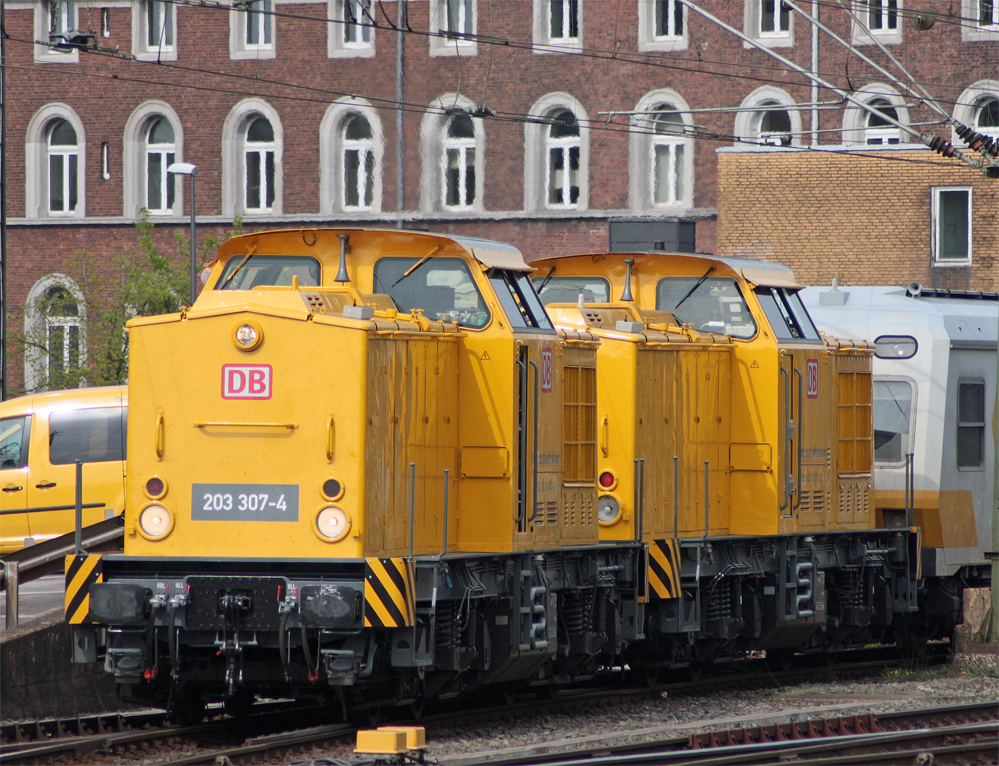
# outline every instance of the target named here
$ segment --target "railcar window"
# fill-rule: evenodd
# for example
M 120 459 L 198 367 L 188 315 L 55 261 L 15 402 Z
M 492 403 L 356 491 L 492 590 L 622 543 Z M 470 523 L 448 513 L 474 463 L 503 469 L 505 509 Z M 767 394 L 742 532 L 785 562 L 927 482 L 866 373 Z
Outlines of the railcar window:
M 236 255 L 230 257 L 226 263 L 221 276 L 215 286 L 215 290 L 249 290 L 262 286 L 291 286 L 293 277 L 297 275 L 300 287 L 321 285 L 321 268 L 317 259 L 307 256 L 286 256 L 253 254 L 248 257 Z
M 772 329 L 779 340 L 798 340 L 817 341 L 821 339 L 796 291 L 790 291 L 783 288 L 759 287 L 755 291 Z
M 959 468 L 982 468 L 984 464 L 985 412 L 985 386 L 983 382 L 960 382 L 958 389 L 957 459 Z
M 374 267 L 374 292 L 390 295 L 400 311 L 409 313 L 414 309 L 421 309 L 426 316 L 435 319 L 449 319 L 461 326 L 475 329 L 484 327 L 488 323 L 490 316 L 488 308 L 476 285 L 466 262 L 459 258 L 426 258 L 388 257 L 378 260 Z
M 585 303 L 610 303 L 610 288 L 608 280 L 597 277 L 556 277 L 534 276 L 533 281 L 542 301 L 546 305 L 557 303 L 577 303 L 581 293 Z
M 49 454 L 51 464 L 69 464 L 79 460 L 86 463 L 124 460 L 126 449 L 127 410 L 121 407 L 109 407 L 51 413 L 49 420 Z
M 901 463 L 910 449 L 911 414 L 912 410 L 912 385 L 906 381 L 892 380 L 874 380 L 873 385 L 873 406 L 875 463 Z
M 552 331 L 554 330 L 529 277 L 522 272 L 491 270 L 489 274 L 489 279 L 512 326 L 516 329 L 532 329 Z
M 728 334 L 736 338 L 747 339 L 755 336 L 757 328 L 753 318 L 735 280 L 728 277 L 710 277 L 706 274 L 700 277 L 666 277 L 657 284 L 656 309 L 673 313 L 679 322 L 694 325 L 695 329 L 703 331 Z
M 31 415 L 0 419 L 0 469 L 15 469 L 27 466 L 29 438 L 29 431 Z

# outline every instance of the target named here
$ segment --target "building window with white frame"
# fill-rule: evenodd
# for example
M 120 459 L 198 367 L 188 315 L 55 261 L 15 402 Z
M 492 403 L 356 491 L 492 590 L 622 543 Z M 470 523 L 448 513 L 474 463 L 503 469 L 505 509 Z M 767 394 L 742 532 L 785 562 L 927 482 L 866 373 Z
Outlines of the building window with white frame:
M 372 33 L 371 0 L 343 0 L 342 4 L 343 12 L 342 35 L 344 48 L 365 48 L 371 45 Z
M 661 106 L 655 110 L 651 116 L 653 128 L 651 165 L 653 170 L 651 177 L 651 199 L 656 206 L 678 205 L 684 198 L 683 186 L 685 153 L 684 122 L 680 113 L 669 106 Z
M 932 223 L 934 260 L 936 264 L 953 264 L 966 265 L 971 262 L 972 248 L 972 191 L 970 187 L 933 187 L 932 192 Z
M 653 0 L 654 16 L 654 33 L 652 38 L 656 41 L 675 40 L 684 37 L 684 5 L 678 0 Z
M 999 138 L 999 98 L 987 96 L 979 100 L 975 105 L 975 125 L 978 132 L 994 138 Z M 999 4 L 999 0 L 995 1 Z
M 272 212 L 275 195 L 275 140 L 273 128 L 268 120 L 260 115 L 250 120 L 246 127 L 243 156 L 244 160 L 245 210 L 249 213 L 267 213 Z
M 442 196 L 444 207 L 451 209 L 467 209 L 474 206 L 476 189 L 476 143 L 473 119 L 467 115 L 456 115 L 447 122 L 443 144 L 443 154 L 444 170 L 442 176 L 443 185 Z
M 174 15 L 174 3 L 161 0 L 146 0 L 145 6 L 145 46 L 147 51 L 170 51 L 174 49 L 174 36 L 175 32 Z
M 76 131 L 67 120 L 57 119 L 50 124 L 47 134 L 48 176 L 48 213 L 53 216 L 73 215 L 77 209 L 79 178 L 79 150 Z
M 552 116 L 552 123 L 549 128 L 546 142 L 547 156 L 546 172 L 547 205 L 551 208 L 573 208 L 578 204 L 580 189 L 579 182 L 580 160 L 580 127 L 574 115 L 569 110 L 563 110 Z
M 344 121 L 342 143 L 342 166 L 341 175 L 343 182 L 342 196 L 344 208 L 352 210 L 370 210 L 373 204 L 375 161 L 373 134 L 368 121 L 359 114 L 352 114 Z
M 768 108 L 759 115 L 758 137 L 761 144 L 776 146 L 786 146 L 792 144 L 792 125 L 789 113 L 776 102 L 768 101 L 760 105 Z
M 173 212 L 174 202 L 174 179 L 167 173 L 167 169 L 175 160 L 176 147 L 174 132 L 170 123 L 165 117 L 157 117 L 150 121 L 146 136 L 146 207 L 152 214 L 169 214 Z
M 977 21 L 979 26 L 985 28 L 999 28 L 999 0 L 978 0 L 978 6 Z
M 639 0 L 638 35 L 639 50 L 645 52 L 667 52 L 686 49 L 688 44 L 687 35 L 688 18 L 686 6 L 679 0 Z
M 274 0 L 234 0 L 230 13 L 230 57 L 234 59 L 264 59 L 276 57 L 275 43 Z
M 441 28 L 442 32 L 449 36 L 459 37 L 474 34 L 475 8 L 475 0 L 444 0 L 444 22 Z
M 549 41 L 558 44 L 572 43 L 579 41 L 579 0 L 548 0 L 548 19 Z
M 898 127 L 888 121 L 885 117 L 898 121 L 898 112 L 886 99 L 875 99 L 867 103 L 877 111 L 868 111 L 866 120 L 865 143 L 869 145 L 894 145 L 900 143 L 900 131 Z
M 48 22 L 48 35 L 63 35 L 76 27 L 76 6 L 74 0 L 46 0 L 45 6 Z
M 69 383 L 68 376 L 80 368 L 82 336 L 79 307 L 68 290 L 60 287 L 53 287 L 45 294 L 44 303 L 45 341 L 46 352 L 45 363 L 45 377 L 48 384 L 53 386 L 64 387 Z
M 875 34 L 889 34 L 898 31 L 898 0 L 860 0 L 857 7 L 858 15 L 869 31 Z
M 26 5 L 25 7 L 34 7 L 34 38 L 38 43 L 34 47 L 34 60 L 40 62 L 65 63 L 75 63 L 79 61 L 79 49 L 59 49 L 53 46 L 63 41 L 67 32 L 79 28 L 77 0 L 41 0 Z
M 788 35 L 790 31 L 790 7 L 781 0 L 759 0 L 760 5 L 759 28 L 760 37 L 783 37 Z

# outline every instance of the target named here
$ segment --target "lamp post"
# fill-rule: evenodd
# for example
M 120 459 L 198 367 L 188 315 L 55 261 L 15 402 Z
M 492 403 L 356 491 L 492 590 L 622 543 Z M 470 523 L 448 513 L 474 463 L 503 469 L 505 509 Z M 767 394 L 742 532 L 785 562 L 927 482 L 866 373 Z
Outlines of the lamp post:
M 197 166 L 189 163 L 171 163 L 167 169 L 168 174 L 186 175 L 190 177 L 190 225 L 191 229 L 190 238 L 190 303 L 192 307 L 196 297 L 196 229 L 195 206 L 195 177 L 197 173 Z

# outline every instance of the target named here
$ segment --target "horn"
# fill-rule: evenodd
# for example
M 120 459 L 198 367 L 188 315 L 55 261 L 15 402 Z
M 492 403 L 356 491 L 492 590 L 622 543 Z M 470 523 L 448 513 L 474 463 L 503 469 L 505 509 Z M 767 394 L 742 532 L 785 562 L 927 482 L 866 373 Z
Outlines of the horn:
M 631 287 L 631 280 L 632 268 L 635 262 L 634 259 L 625 259 L 624 262 L 627 266 L 626 283 L 621 296 L 621 301 L 633 302 L 633 297 Z

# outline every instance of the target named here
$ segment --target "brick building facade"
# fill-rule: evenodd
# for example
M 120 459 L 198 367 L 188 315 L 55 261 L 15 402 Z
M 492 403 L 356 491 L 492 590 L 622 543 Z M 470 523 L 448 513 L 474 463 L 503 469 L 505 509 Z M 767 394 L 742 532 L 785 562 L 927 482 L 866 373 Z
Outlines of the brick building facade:
M 403 226 L 510 241 L 530 256 L 607 249 L 614 221 L 646 221 L 648 246 L 669 241 L 677 223 L 694 225 L 698 251 L 745 252 L 758 235 L 725 223 L 720 193 L 719 147 L 770 145 L 904 144 L 912 138 L 810 82 L 675 0 L 405 0 L 243 0 L 231 4 L 208 0 L 10 0 L 5 4 L 6 90 L 7 307 L 12 326 L 27 303 L 54 287 L 78 248 L 106 257 L 136 240 L 132 225 L 143 206 L 151 210 L 157 241 L 170 250 L 173 230 L 187 230 L 187 180 L 164 174 L 169 162 L 195 163 L 199 236 L 224 236 L 239 215 L 246 229 L 326 225 Z M 959 0 L 945 8 L 926 0 L 852 0 L 853 17 L 837 4 L 816 0 L 801 7 L 878 63 L 889 60 L 871 41 L 881 40 L 949 114 L 984 132 L 999 133 L 999 2 Z M 780 0 L 717 0 L 704 7 L 747 35 L 923 133 L 958 140 L 925 101 L 912 98 Z M 9 391 L 24 384 L 24 360 L 4 354 Z M 738 156 L 764 170 L 782 153 L 758 152 Z M 972 274 L 997 245 L 975 243 Z M 951 169 L 968 186 L 977 170 Z M 767 210 L 775 203 L 754 195 Z M 986 202 L 976 190 L 976 211 Z

